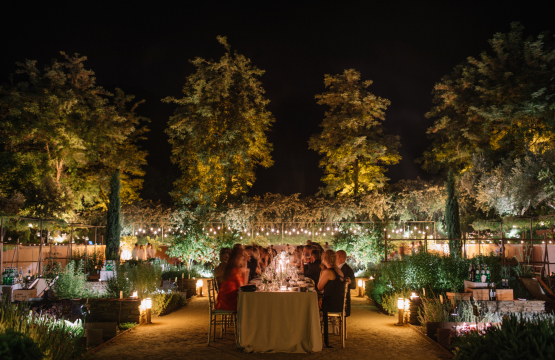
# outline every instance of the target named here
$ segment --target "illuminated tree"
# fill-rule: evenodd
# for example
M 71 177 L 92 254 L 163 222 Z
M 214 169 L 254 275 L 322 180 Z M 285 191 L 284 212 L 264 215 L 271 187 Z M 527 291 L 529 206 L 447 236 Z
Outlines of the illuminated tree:
M 470 57 L 435 85 L 433 93 L 435 106 L 425 116 L 435 120 L 434 125 L 428 129 L 429 136 L 433 141 L 432 145 L 420 160 L 424 168 L 433 171 L 450 168 L 461 173 L 471 168 L 473 156 L 478 153 L 496 164 L 507 158 L 513 159 L 525 156 L 526 152 L 541 153 L 550 148 L 555 140 L 555 57 L 555 47 L 551 37 L 546 34 L 541 34 L 535 38 L 524 38 L 523 27 L 517 23 L 512 23 L 510 32 L 505 34 L 497 33 L 490 42 L 491 51 L 482 53 L 479 58 Z
M 133 97 L 116 88 L 115 95 L 96 85 L 93 71 L 84 68 L 85 57 L 67 55 L 62 52 L 63 60 L 53 60 L 51 65 L 39 70 L 35 61 L 28 60 L 24 63 L 17 63 L 19 69 L 10 84 L 0 87 L 0 170 L 0 191 L 9 194 L 19 192 L 25 196 L 24 214 L 35 216 L 71 217 L 73 211 L 92 205 L 106 209 L 109 180 L 114 171 L 121 170 L 123 187 L 122 194 L 124 202 L 136 200 L 142 184 L 143 173 L 140 166 L 145 164 L 146 152 L 141 150 L 137 144 L 147 130 L 141 123 L 149 120 L 139 116 L 134 112 L 138 104 L 128 107 Z M 20 76 L 24 80 L 15 82 Z M 45 191 L 50 188 L 54 191 Z
M 325 85 L 328 91 L 316 96 L 319 105 L 328 105 L 329 109 L 325 114 L 325 118 L 320 125 L 323 129 L 321 133 L 313 135 L 309 142 L 309 147 L 324 156 L 319 163 L 326 175 L 321 180 L 327 185 L 320 189 L 320 193 L 330 196 L 353 196 L 357 197 L 383 187 L 388 179 L 383 175 L 386 171 L 385 165 L 397 164 L 401 158 L 398 154 L 397 150 L 400 145 L 398 136 L 385 135 L 382 123 L 385 119 L 385 110 L 390 103 L 387 99 L 380 98 L 365 89 L 372 85 L 372 80 L 361 81 L 360 73 L 352 68 L 339 75 L 325 75 Z
M 245 194 L 254 183 L 256 166 L 270 167 L 273 163 L 271 156 L 272 145 L 268 141 L 266 135 L 274 121 L 273 116 L 266 108 L 269 101 L 264 96 L 264 90 L 259 78 L 265 72 L 251 65 L 251 61 L 241 54 L 231 52 L 225 37 L 218 37 L 218 41 L 227 49 L 227 53 L 222 56 L 219 61 L 215 61 L 198 58 L 190 62 L 196 67 L 196 72 L 188 76 L 183 91 L 184 97 L 180 99 L 169 97 L 162 101 L 177 104 L 178 107 L 169 121 L 167 132 L 172 148 L 172 161 L 180 167 L 182 175 L 174 184 L 173 196 L 181 205 L 190 206 L 213 207 Z

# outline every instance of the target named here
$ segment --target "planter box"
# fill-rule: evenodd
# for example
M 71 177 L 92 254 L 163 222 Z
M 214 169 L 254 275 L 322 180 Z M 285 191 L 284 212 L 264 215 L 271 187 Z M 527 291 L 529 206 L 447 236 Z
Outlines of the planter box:
M 497 289 L 496 292 L 496 299 L 499 301 L 512 301 L 514 300 L 513 293 L 513 289 Z
M 488 284 L 487 283 L 477 282 L 473 282 L 466 280 L 464 282 L 464 292 L 470 292 L 470 288 L 487 288 Z
M 489 300 L 489 291 L 486 287 L 486 289 L 474 289 L 470 288 L 471 297 L 475 300 Z
M 21 290 L 13 290 L 13 300 L 18 301 L 28 301 L 32 298 L 36 298 L 37 296 L 37 289 L 28 289 L 24 290 L 20 289 Z
M 86 323 L 85 326 L 85 330 L 102 330 L 102 337 L 106 337 L 110 338 L 116 336 L 117 332 L 117 322 L 103 322 L 101 323 Z
M 451 299 L 460 300 L 470 300 L 472 293 L 457 293 L 447 292 L 446 294 L 448 299 L 451 300 Z

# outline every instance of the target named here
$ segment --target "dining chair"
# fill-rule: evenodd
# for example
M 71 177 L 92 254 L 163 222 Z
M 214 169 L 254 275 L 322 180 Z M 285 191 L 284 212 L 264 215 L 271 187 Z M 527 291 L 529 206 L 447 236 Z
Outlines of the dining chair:
M 341 342 L 342 348 L 345 348 L 346 338 L 346 313 L 347 293 L 349 284 L 345 281 L 344 292 L 344 299 L 343 310 L 340 312 L 327 312 L 328 318 L 336 318 L 339 322 L 339 333 L 341 338 Z
M 215 293 L 216 285 L 214 279 L 208 279 L 207 282 L 209 302 L 209 321 L 208 344 L 209 347 L 212 335 L 212 325 L 214 325 L 214 342 L 216 339 L 217 326 L 220 325 L 222 334 L 228 318 L 232 320 L 235 332 L 235 338 L 236 346 L 238 345 L 237 328 L 237 311 L 232 311 L 215 309 L 216 297 Z M 218 321 L 218 316 L 221 318 Z

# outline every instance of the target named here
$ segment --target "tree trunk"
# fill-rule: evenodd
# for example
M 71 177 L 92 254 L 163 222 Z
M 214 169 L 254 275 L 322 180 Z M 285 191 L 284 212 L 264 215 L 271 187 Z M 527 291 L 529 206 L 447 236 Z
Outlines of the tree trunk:
M 354 197 L 358 197 L 359 193 L 359 174 L 358 159 L 355 159 L 354 164 L 353 174 L 354 186 Z

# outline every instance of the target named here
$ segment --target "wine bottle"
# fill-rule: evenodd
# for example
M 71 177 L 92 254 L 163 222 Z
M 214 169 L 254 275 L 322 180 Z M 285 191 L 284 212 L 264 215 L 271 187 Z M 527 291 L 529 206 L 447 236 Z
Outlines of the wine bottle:
M 491 280 L 491 274 L 488 266 L 486 266 L 486 272 L 487 282 L 489 283 Z
M 495 301 L 496 299 L 496 288 L 495 283 L 492 283 L 493 296 L 492 300 Z
M 472 266 L 472 264 L 470 264 L 469 267 L 469 279 L 467 280 L 472 281 L 473 281 Z
M 490 301 L 493 300 L 493 290 L 492 285 L 493 284 L 489 283 L 488 284 L 489 299 Z
M 482 265 L 481 268 L 481 274 L 480 278 L 482 283 L 485 283 L 487 279 L 485 268 L 485 265 Z

